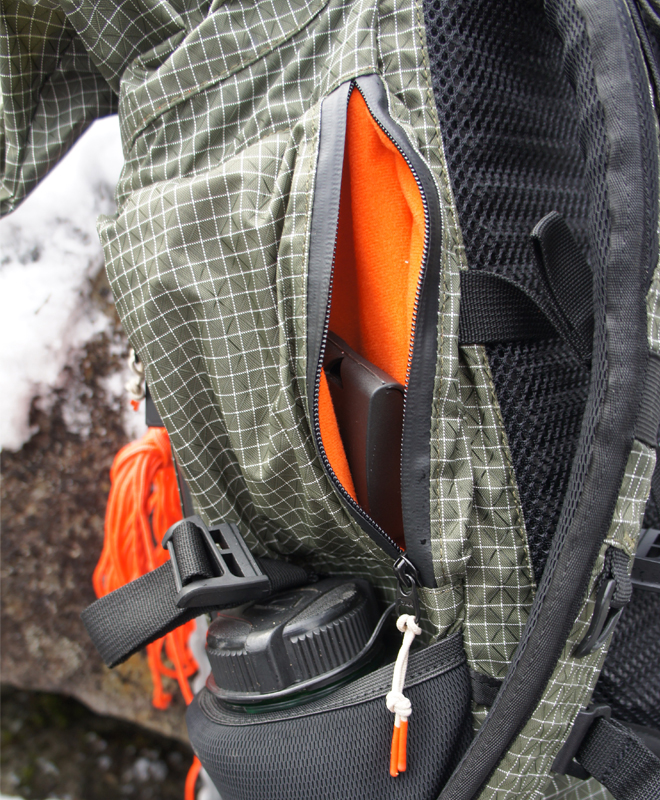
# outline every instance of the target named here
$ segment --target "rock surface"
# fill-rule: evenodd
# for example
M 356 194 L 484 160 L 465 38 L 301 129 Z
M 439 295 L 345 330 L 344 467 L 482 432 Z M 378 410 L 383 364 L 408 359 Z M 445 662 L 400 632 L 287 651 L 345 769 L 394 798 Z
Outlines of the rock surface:
M 0 754 L 0 790 L 2 797 L 18 795 L 26 800 L 41 800 L 45 798 L 59 798 L 67 800 L 183 800 L 186 775 L 192 759 L 190 747 L 127 723 L 96 715 L 75 701 L 60 695 L 26 692 L 5 687 L 2 691 L 2 750 Z
M 80 620 L 80 612 L 95 599 L 90 579 L 102 547 L 105 504 L 109 488 L 109 471 L 114 455 L 128 440 L 124 423 L 126 396 L 122 398 L 107 388 L 120 375 L 128 348 L 116 318 L 102 268 L 89 284 L 87 301 L 101 307 L 113 322 L 72 355 L 52 396 L 32 401 L 30 424 L 36 431 L 18 452 L 2 452 L 1 512 L 2 516 L 1 569 L 2 628 L 1 637 L 1 680 L 16 687 L 63 693 L 75 697 L 99 713 L 123 718 L 185 741 L 184 704 L 175 688 L 175 700 L 168 711 L 158 711 L 151 706 L 151 680 L 145 656 L 140 653 L 112 672 L 105 667 L 88 638 Z

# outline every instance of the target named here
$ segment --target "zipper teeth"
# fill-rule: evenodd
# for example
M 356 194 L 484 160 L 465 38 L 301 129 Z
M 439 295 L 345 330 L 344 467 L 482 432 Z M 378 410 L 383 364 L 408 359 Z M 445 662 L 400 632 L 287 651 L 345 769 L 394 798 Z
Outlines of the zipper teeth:
M 353 83 L 347 97 L 347 105 L 354 90 L 359 91 L 373 120 L 397 149 L 407 164 L 417 184 L 425 213 L 425 231 L 422 258 L 422 268 L 418 281 L 413 309 L 412 324 L 406 371 L 406 390 L 411 369 L 414 346 L 414 338 L 419 304 L 425 271 L 425 265 L 429 249 L 430 231 L 428 202 L 418 174 L 408 157 L 378 119 L 358 86 Z M 319 357 L 316 373 L 314 400 L 314 427 L 324 466 L 347 503 L 372 525 L 375 530 L 401 554 L 405 553 L 398 545 L 362 508 L 347 491 L 337 477 L 328 459 L 321 437 L 318 403 L 323 358 Z M 337 224 L 334 242 L 330 277 L 321 347 L 321 353 L 325 352 L 329 330 L 329 319 L 333 289 L 334 269 L 339 229 Z M 403 414 L 405 420 L 407 404 L 407 391 L 404 391 Z
M 423 282 L 426 271 L 425 267 L 428 254 L 430 238 L 429 209 L 428 202 L 419 175 L 408 156 L 401 148 L 399 144 L 385 128 L 374 113 L 366 97 L 360 92 L 373 119 L 386 136 L 392 142 L 407 164 L 416 182 L 422 201 L 425 217 L 425 224 L 424 243 L 422 255 L 422 267 L 418 280 L 413 308 L 411 332 L 406 371 L 406 389 L 412 366 L 415 333 L 420 299 Z M 407 390 L 404 394 L 404 418 L 406 408 Z M 359 85 L 356 90 L 360 91 Z
M 419 175 L 411 161 L 399 144 L 385 128 L 374 113 L 366 97 L 360 92 L 371 116 L 386 136 L 392 142 L 407 164 L 416 182 L 421 198 L 425 216 L 424 229 L 424 243 L 422 255 L 422 265 L 417 284 L 412 316 L 411 335 L 410 335 L 403 402 L 403 427 L 401 444 L 403 453 L 403 433 L 405 433 L 405 422 L 408 406 L 408 384 L 412 366 L 417 319 L 422 288 L 425 275 L 430 243 L 430 218 L 428 201 Z M 401 481 L 403 484 L 403 472 L 401 472 Z M 400 465 L 403 471 L 403 458 Z
M 323 367 L 323 360 L 320 354 L 316 370 L 314 393 L 314 423 L 315 433 L 324 466 L 345 501 L 373 526 L 374 530 L 378 533 L 402 555 L 404 551 L 397 544 L 364 510 L 353 498 L 339 480 L 327 456 L 321 435 L 319 413 L 319 399 L 321 374 Z M 339 230 L 339 225 L 337 224 L 334 241 L 331 270 L 321 346 L 321 353 L 325 352 L 329 330 L 329 319 L 333 289 L 335 261 Z M 353 90 L 357 88 L 353 83 L 347 95 L 347 109 Z M 374 113 L 369 109 L 372 118 Z M 404 408 L 405 406 L 405 391 L 404 393 Z

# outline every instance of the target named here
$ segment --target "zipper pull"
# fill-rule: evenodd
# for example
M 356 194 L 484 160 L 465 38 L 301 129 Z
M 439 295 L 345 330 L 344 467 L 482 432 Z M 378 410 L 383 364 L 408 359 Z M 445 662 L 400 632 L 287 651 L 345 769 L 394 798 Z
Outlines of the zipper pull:
M 409 652 L 415 637 L 421 633 L 419 625 L 419 600 L 417 590 L 419 583 L 419 576 L 415 567 L 403 554 L 394 564 L 398 587 L 396 607 L 397 611 L 397 628 L 404 634 L 403 641 L 396 660 L 393 672 L 392 688 L 386 697 L 386 706 L 395 716 L 390 759 L 390 776 L 395 777 L 406 771 L 407 761 L 407 742 L 408 720 L 412 710 L 410 700 L 403 695 Z M 413 610 L 413 614 L 406 613 L 407 609 Z
M 404 614 L 414 614 L 415 622 L 419 623 L 420 612 L 419 599 L 417 589 L 421 584 L 421 580 L 417 568 L 408 559 L 405 555 L 401 555 L 395 562 L 393 567 L 397 580 L 397 587 L 396 610 L 397 616 Z

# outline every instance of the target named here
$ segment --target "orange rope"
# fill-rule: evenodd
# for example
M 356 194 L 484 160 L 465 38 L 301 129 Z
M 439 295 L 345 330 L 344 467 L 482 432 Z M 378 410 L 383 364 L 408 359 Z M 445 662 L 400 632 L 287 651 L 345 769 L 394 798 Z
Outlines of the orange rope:
M 168 435 L 164 428 L 150 428 L 141 440 L 127 445 L 117 453 L 110 472 L 111 488 L 106 511 L 104 548 L 93 575 L 93 585 L 98 598 L 157 568 L 169 558 L 169 554 L 159 545 L 168 527 L 181 519 L 179 494 Z M 147 646 L 148 661 L 154 685 L 152 701 L 156 708 L 163 709 L 168 708 L 173 696 L 164 691 L 162 677 L 176 678 L 186 703 L 190 702 L 193 696 L 187 679 L 197 672 L 198 666 L 187 644 L 188 639 L 196 624 L 192 621 Z M 173 666 L 167 666 L 165 656 Z
M 192 764 L 187 775 L 185 786 L 185 800 L 195 800 L 195 789 L 201 768 L 201 763 L 197 757 L 195 756 Z
M 150 428 L 141 440 L 127 445 L 117 453 L 110 472 L 111 488 L 106 511 L 104 548 L 93 575 L 93 585 L 98 598 L 162 565 L 170 556 L 159 544 L 167 529 L 181 518 L 180 501 L 168 435 L 164 428 Z M 198 671 L 198 665 L 188 646 L 188 639 L 196 625 L 192 620 L 147 646 L 147 656 L 153 682 L 152 704 L 158 709 L 167 709 L 173 696 L 164 691 L 162 677 L 176 679 L 187 705 L 194 697 L 188 679 Z M 201 767 L 199 759 L 195 756 L 185 782 L 185 800 L 195 800 L 195 790 Z

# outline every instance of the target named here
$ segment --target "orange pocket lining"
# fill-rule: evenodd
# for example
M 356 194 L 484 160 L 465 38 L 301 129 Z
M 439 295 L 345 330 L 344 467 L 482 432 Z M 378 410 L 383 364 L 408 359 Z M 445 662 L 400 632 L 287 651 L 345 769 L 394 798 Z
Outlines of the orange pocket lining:
M 348 106 L 347 126 L 329 327 L 356 351 L 404 385 L 407 379 L 408 358 L 413 330 L 413 317 L 423 258 L 426 220 L 422 198 L 415 177 L 403 156 L 373 118 L 360 92 L 353 90 Z M 338 428 L 326 379 L 322 372 L 319 393 L 319 421 L 322 441 L 329 461 L 338 479 L 355 500 L 356 494 Z

